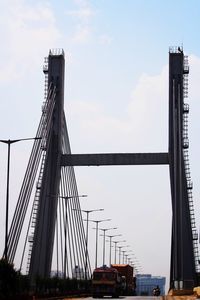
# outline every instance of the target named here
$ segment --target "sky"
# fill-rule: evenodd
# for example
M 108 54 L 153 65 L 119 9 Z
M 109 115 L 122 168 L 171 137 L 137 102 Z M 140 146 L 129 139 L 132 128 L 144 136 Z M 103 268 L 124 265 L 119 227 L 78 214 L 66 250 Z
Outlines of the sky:
M 44 77 L 42 69 L 44 58 L 52 48 L 63 48 L 65 52 L 66 71 L 65 76 L 65 110 L 72 153 L 167 152 L 168 148 L 168 54 L 170 46 L 183 46 L 185 54 L 189 56 L 190 73 L 189 78 L 189 99 L 190 111 L 189 118 L 190 160 L 196 216 L 197 229 L 200 225 L 199 200 L 200 189 L 199 180 L 199 160 L 200 144 L 198 136 L 199 131 L 200 99 L 199 83 L 200 77 L 200 45 L 198 37 L 200 2 L 196 0 L 170 0 L 166 1 L 152 0 L 71 0 L 47 1 L 1 0 L 0 25 L 0 33 L 2 44 L 0 51 L 0 139 L 9 139 L 34 137 L 36 132 L 40 117 L 44 91 Z M 104 212 L 93 213 L 92 219 L 112 218 L 107 226 L 119 228 L 108 234 L 120 234 L 134 252 L 144 273 L 169 277 L 171 228 L 171 202 L 168 166 L 114 166 L 112 167 L 76 167 L 75 171 L 80 194 L 88 194 L 87 198 L 80 199 L 82 209 L 104 208 Z M 20 187 L 32 144 L 28 141 L 13 145 L 11 151 L 10 207 L 9 216 L 11 220 Z M 0 220 L 0 250 L 2 251 L 4 243 L 7 147 L 0 143 L 0 197 L 1 201 Z M 89 249 L 92 267 L 94 265 L 95 234 L 91 224 L 89 235 Z M 102 251 L 99 247 L 99 261 L 102 261 Z

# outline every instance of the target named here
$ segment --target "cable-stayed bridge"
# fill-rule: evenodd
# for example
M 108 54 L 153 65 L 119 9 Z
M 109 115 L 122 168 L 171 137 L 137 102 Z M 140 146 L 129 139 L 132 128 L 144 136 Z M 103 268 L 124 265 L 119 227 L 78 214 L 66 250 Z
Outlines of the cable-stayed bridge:
M 169 54 L 169 147 L 167 153 L 136 153 L 72 154 L 71 152 L 64 110 L 64 83 L 65 59 L 63 50 L 50 50 L 43 69 L 45 76 L 45 99 L 42 109 L 42 114 L 36 135 L 36 139 L 34 143 L 22 185 L 15 211 L 9 231 L 7 249 L 7 257 L 10 262 L 14 262 L 22 230 L 28 209 L 31 205 L 31 213 L 28 224 L 24 246 L 21 256 L 21 267 L 26 263 L 26 271 L 33 284 L 36 276 L 45 277 L 50 276 L 53 253 L 55 253 L 57 268 L 67 277 L 71 277 L 76 269 L 83 270 L 86 279 L 90 277 L 91 271 L 88 255 L 85 255 L 87 248 L 77 186 L 73 166 L 129 165 L 169 165 L 169 169 L 171 188 L 172 214 L 171 262 L 170 275 L 170 289 L 190 289 L 197 285 L 199 270 L 198 236 L 196 228 L 192 195 L 192 184 L 190 172 L 188 152 L 189 143 L 188 138 L 188 119 L 189 107 L 186 102 L 188 91 L 188 80 L 189 68 L 187 58 L 184 54 L 182 48 L 171 48 Z M 33 202 L 31 196 L 34 192 Z

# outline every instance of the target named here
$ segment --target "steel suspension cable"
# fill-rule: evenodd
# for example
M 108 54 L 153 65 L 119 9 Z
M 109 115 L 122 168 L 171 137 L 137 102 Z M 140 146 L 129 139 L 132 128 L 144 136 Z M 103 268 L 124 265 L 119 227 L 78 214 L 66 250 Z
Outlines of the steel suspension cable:
M 70 174 L 69 178 L 70 178 L 72 189 L 73 187 L 72 193 L 77 195 L 78 193 L 76 184 L 75 179 L 75 177 L 71 171 L 73 171 L 73 167 L 67 167 L 67 170 L 68 168 Z M 79 199 L 74 199 L 72 200 L 73 204 L 73 207 L 77 209 L 77 213 L 75 215 L 77 220 L 77 216 L 79 217 L 78 224 L 81 224 L 82 220 L 82 214 L 80 212 L 80 204 L 77 208 L 77 202 L 79 205 Z M 81 246 L 82 252 L 82 259 L 84 262 L 84 254 L 85 250 L 84 243 L 85 243 L 84 234 L 85 234 L 83 230 L 83 233 L 80 232 L 80 228 L 79 227 L 78 231 L 80 234 L 79 236 L 82 241 L 82 248 Z M 67 153 L 71 153 L 68 136 L 67 134 L 66 123 L 65 124 L 65 135 L 64 135 L 66 143 L 67 149 Z M 84 266 L 84 263 L 83 264 Z
M 82 215 L 81 212 L 80 203 L 79 199 L 75 199 L 73 202 L 74 207 L 77 209 L 77 213 L 75 215 L 77 216 L 78 224 L 79 227 L 78 232 L 81 234 L 79 235 L 81 246 L 82 244 L 81 251 L 81 256 L 83 259 L 84 261 L 85 245 L 85 233 L 83 225 Z M 77 188 L 74 171 L 73 167 L 67 167 L 69 171 L 70 175 L 69 177 L 71 181 L 71 185 L 73 189 L 73 193 L 78 195 Z M 67 131 L 66 121 L 64 121 L 64 138 L 65 144 L 67 149 L 66 150 L 67 153 L 71 153 L 71 151 L 69 143 L 69 139 Z
M 71 209 L 70 202 L 71 204 L 70 199 L 66 198 L 65 197 L 65 201 L 66 217 L 67 217 L 66 221 L 66 225 L 68 229 L 68 233 L 70 237 L 69 228 L 71 229 L 71 241 L 72 247 L 73 249 L 72 251 L 73 255 L 75 251 L 74 248 L 74 240 L 72 232 L 71 217 L 70 211 Z M 62 174 L 61 181 L 61 187 L 63 191 L 63 195 L 72 195 L 70 191 L 70 187 L 68 183 L 68 179 L 66 175 L 66 170 L 62 168 L 61 170 Z M 73 194 L 72 198 L 74 196 Z M 71 264 L 72 266 L 72 261 Z M 75 264 L 75 261 L 74 262 Z
M 60 225 L 60 234 L 61 242 L 60 246 L 61 252 L 61 259 L 62 273 L 64 273 L 64 269 L 63 254 L 63 245 L 62 232 L 62 228 L 63 228 L 62 224 L 62 220 L 61 205 L 61 201 L 58 201 L 59 214 L 60 218 L 59 217 Z
M 15 216 L 14 220 L 17 224 L 18 227 L 13 231 L 15 238 L 13 241 L 14 247 L 11 248 L 13 248 L 10 256 L 10 260 L 13 262 L 16 251 L 19 239 L 24 221 L 27 209 L 31 194 L 38 168 L 41 157 L 42 152 L 41 141 L 39 140 L 38 146 L 36 150 L 34 152 L 34 146 L 33 149 L 33 153 L 36 155 L 31 156 L 29 161 L 32 165 L 29 169 L 29 165 L 28 163 L 27 171 L 24 178 L 24 183 L 27 183 L 23 186 L 22 184 L 21 194 L 20 192 L 19 200 L 19 204 L 17 212 Z M 40 125 L 36 135 L 38 137 L 44 137 L 44 131 L 45 115 L 43 112 L 41 119 Z M 52 111 L 52 104 L 51 98 L 48 102 L 48 104 Z M 51 121 L 52 120 L 49 120 L 49 125 Z M 47 135 L 48 133 L 48 127 L 47 130 Z M 37 141 L 34 142 L 38 142 L 38 139 Z M 24 190 L 23 188 L 25 186 Z M 52 112 L 51 115 L 52 117 Z M 25 199 L 24 197 L 25 194 Z
M 73 198 L 67 200 L 68 208 L 69 208 L 67 213 L 68 215 L 68 226 L 71 234 L 69 236 L 71 235 L 71 239 L 72 243 L 70 243 L 70 245 L 72 244 L 73 252 L 72 250 L 73 258 L 73 264 L 71 260 L 71 269 L 73 265 L 76 266 L 76 255 L 77 257 L 78 265 L 80 265 L 79 263 L 78 250 L 77 241 L 76 228 L 74 220 L 74 215 L 75 214 L 71 213 L 72 207 L 71 202 L 73 202 L 75 197 L 76 194 L 77 196 L 77 193 L 73 193 L 72 188 L 70 185 L 70 182 L 68 173 L 69 167 L 65 168 L 62 168 L 62 177 L 64 189 L 63 195 L 70 195 L 68 196 L 73 195 Z M 67 151 L 65 143 L 64 144 L 65 141 L 63 139 L 63 153 L 66 153 Z
M 66 185 L 68 190 L 68 195 L 73 195 L 73 197 L 74 198 L 70 199 L 70 208 L 68 213 L 70 214 L 70 223 L 71 233 L 73 244 L 73 249 L 74 265 L 76 265 L 76 255 L 77 257 L 78 265 L 80 265 L 78 251 L 80 247 L 77 242 L 77 229 L 75 217 L 73 216 L 77 214 L 71 213 L 71 212 L 74 207 L 74 202 L 77 201 L 78 196 L 78 192 L 76 190 L 75 192 L 71 183 L 71 179 L 69 173 L 69 168 L 71 167 L 67 167 L 62 169 L 65 174 Z M 64 144 L 63 150 L 64 152 L 65 153 L 69 151 L 69 145 Z
M 11 237 L 13 227 L 15 227 L 15 222 L 19 213 L 21 212 L 21 208 L 20 206 L 22 202 L 21 201 L 22 195 L 25 193 L 26 195 L 26 191 L 27 181 L 30 177 L 32 168 L 33 168 L 32 163 L 35 162 L 35 155 L 37 154 L 37 150 L 36 145 L 38 145 L 38 139 L 34 144 L 32 149 L 26 172 L 24 178 L 24 182 L 23 180 L 22 186 L 19 197 L 16 207 L 14 215 L 12 221 L 9 234 Z M 45 117 L 44 112 L 41 117 L 40 121 L 36 135 L 36 137 L 40 137 L 43 129 L 44 117 Z M 10 242 L 9 240 L 8 242 Z M 24 190 L 25 188 L 25 191 Z
M 9 247 L 10 251 L 10 260 L 13 262 L 16 251 L 19 239 L 24 221 L 27 209 L 31 194 L 33 186 L 37 172 L 42 153 L 41 142 L 40 140 L 35 140 L 29 161 L 20 193 L 19 198 L 14 215 L 10 230 L 10 240 L 9 238 L 10 243 Z M 44 138 L 44 132 L 45 114 L 43 110 L 42 115 L 37 132 L 36 137 L 40 137 Z M 51 99 L 47 99 L 46 104 L 47 108 L 52 107 L 52 103 Z
M 27 172 L 25 175 L 24 180 L 16 209 L 14 214 L 13 221 L 10 228 L 8 240 L 8 249 L 9 247 L 8 254 L 9 260 L 13 261 L 13 260 L 15 253 L 16 244 L 18 244 L 18 238 L 19 234 L 18 231 L 20 231 L 21 227 L 21 222 L 23 221 L 24 213 L 24 209 L 26 209 L 28 205 L 27 204 L 27 197 L 30 195 L 30 189 L 32 188 L 31 184 L 32 178 L 36 173 L 35 169 L 33 165 L 33 160 L 38 163 L 37 154 L 38 148 L 34 149 L 33 157 L 31 157 L 30 162 L 31 166 L 29 165 L 28 164 Z M 24 200 L 22 197 L 23 196 L 26 191 L 27 196 Z M 32 170 L 32 174 L 30 174 L 31 169 Z M 29 179 L 28 177 L 29 174 Z

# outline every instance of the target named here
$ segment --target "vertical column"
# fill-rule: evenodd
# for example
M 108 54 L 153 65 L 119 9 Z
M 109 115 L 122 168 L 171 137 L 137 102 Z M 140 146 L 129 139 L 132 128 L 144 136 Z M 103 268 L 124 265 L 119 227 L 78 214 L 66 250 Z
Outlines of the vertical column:
M 60 179 L 60 171 L 61 145 L 63 121 L 64 89 L 64 69 L 65 65 L 64 60 L 64 52 L 54 52 L 50 51 L 48 61 L 48 87 L 52 86 L 56 91 L 55 103 L 50 133 L 47 142 L 46 158 L 44 166 L 44 170 L 41 187 L 38 210 L 36 220 L 36 224 L 34 237 L 32 254 L 31 259 L 29 275 L 30 275 L 31 284 L 34 284 L 35 277 L 39 275 L 41 277 L 48 277 L 50 274 L 52 258 L 54 238 L 57 206 L 57 197 L 54 195 L 58 195 Z
M 196 277 L 194 258 L 192 234 L 187 188 L 187 184 L 184 165 L 183 148 L 184 148 L 183 141 L 183 86 L 184 64 L 184 57 L 182 49 L 178 48 L 170 51 L 169 56 L 169 162 L 171 187 L 172 203 L 172 233 L 171 256 L 170 284 L 170 288 L 178 290 L 183 289 L 191 289 L 195 285 Z

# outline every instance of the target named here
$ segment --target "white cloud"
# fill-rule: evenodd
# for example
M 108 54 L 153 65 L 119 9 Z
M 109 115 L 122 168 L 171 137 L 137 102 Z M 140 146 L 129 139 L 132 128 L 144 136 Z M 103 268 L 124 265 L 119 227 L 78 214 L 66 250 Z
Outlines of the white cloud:
M 74 0 L 74 2 L 77 8 L 73 10 L 70 10 L 66 11 L 66 15 L 73 17 L 76 23 L 74 31 L 71 37 L 72 44 L 73 43 L 78 44 L 87 42 L 92 34 L 92 27 L 91 22 L 92 18 L 95 14 L 95 12 L 92 8 L 89 2 L 90 1 L 82 0 Z
M 89 40 L 90 34 L 91 36 L 91 31 L 90 27 L 85 25 L 83 26 L 79 24 L 80 25 L 77 25 L 76 29 L 72 38 L 71 39 L 73 43 L 83 43 Z
M 200 58 L 194 55 L 190 55 L 189 58 L 190 73 L 189 76 L 189 98 L 193 99 L 193 98 L 197 100 L 198 97 L 200 100 L 200 90 L 198 89 L 197 88 L 199 83 L 200 73 Z
M 149 151 L 151 152 L 168 151 L 168 66 L 164 66 L 158 75 L 154 75 L 142 74 L 138 80 L 130 95 L 129 104 L 120 113 L 113 110 L 113 114 L 108 114 L 100 99 L 97 98 L 96 102 L 92 101 L 88 101 L 84 102 L 80 99 L 77 101 L 70 102 L 70 108 L 71 124 L 76 118 L 76 129 L 87 142 L 84 143 L 85 151 L 90 151 L 91 144 L 98 146 L 99 151 L 105 151 L 110 149 L 114 151 L 118 148 L 118 151 L 130 151 L 131 148 L 134 152 L 139 151 L 144 152 Z M 197 114 L 200 113 L 200 92 L 198 88 L 198 84 L 200 75 L 200 59 L 192 55 L 189 59 L 190 66 L 189 85 L 189 103 L 191 100 L 191 113 L 189 117 L 189 127 L 194 126 L 192 135 L 195 137 L 198 130 L 200 130 L 200 125 L 197 119 Z M 116 102 L 121 99 L 115 99 Z M 80 140 L 80 144 L 84 142 Z M 87 132 L 87 138 L 85 135 Z
M 90 5 L 89 4 L 89 0 L 73 0 L 74 3 L 82 7 Z
M 92 8 L 91 3 L 90 1 L 84 0 L 73 0 L 74 4 L 76 5 L 76 9 L 70 10 L 68 10 L 64 13 L 68 16 L 72 17 L 75 22 L 75 24 L 73 32 L 71 36 L 71 42 L 76 44 L 80 44 L 88 42 L 92 36 L 94 36 L 93 30 L 93 26 L 92 21 L 97 12 Z M 96 36 L 96 39 L 98 43 L 103 45 L 107 45 L 111 44 L 112 40 L 111 36 L 105 33 L 106 34 L 101 34 Z
M 50 47 L 55 47 L 60 37 L 60 34 L 56 26 L 55 18 L 52 10 L 47 3 L 43 3 L 31 5 L 24 1 L 17 0 L 19 1 L 8 1 L 3 6 L 1 11 L 0 28 L 1 38 L 4 42 L 4 46 L 1 50 L 1 57 L 6 57 L 7 59 L 3 61 L 0 61 L 1 66 L 0 77 L 0 81 L 9 82 L 20 77 L 28 71 L 29 73 L 33 67 L 34 68 L 35 63 L 41 60 L 41 59 Z
M 71 112 L 79 123 L 80 131 L 87 132 L 87 144 L 89 144 L 96 139 L 99 141 L 104 141 L 109 149 L 120 147 L 123 152 L 133 147 L 139 151 L 139 149 L 142 151 L 167 151 L 168 103 L 168 81 L 167 68 L 165 65 L 160 74 L 153 76 L 145 74 L 141 75 L 136 85 L 130 95 L 129 105 L 121 112 L 121 117 L 113 115 L 108 115 L 105 107 L 98 103 L 77 101 L 71 104 Z
M 134 130 L 137 134 L 137 138 L 141 140 L 144 136 L 149 146 L 154 143 L 160 147 L 162 144 L 167 145 L 168 109 L 168 67 L 164 66 L 160 74 L 151 76 L 152 75 L 143 74 L 140 78 L 137 84 L 132 93 L 132 99 L 129 105 L 128 111 L 129 119 L 133 121 Z M 137 131 L 139 134 L 138 136 Z M 163 136 L 165 139 L 164 141 Z
M 90 18 L 94 15 L 94 11 L 89 7 L 84 7 L 82 8 L 81 8 L 77 10 L 72 10 L 67 12 L 66 14 L 71 16 L 79 18 L 80 20 L 84 22 L 88 22 Z
M 107 45 L 111 44 L 112 40 L 111 36 L 110 36 L 107 34 L 103 34 L 99 36 L 99 43 L 103 45 Z

